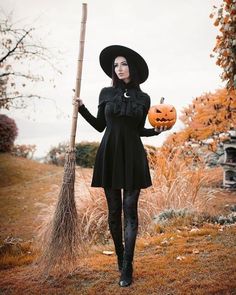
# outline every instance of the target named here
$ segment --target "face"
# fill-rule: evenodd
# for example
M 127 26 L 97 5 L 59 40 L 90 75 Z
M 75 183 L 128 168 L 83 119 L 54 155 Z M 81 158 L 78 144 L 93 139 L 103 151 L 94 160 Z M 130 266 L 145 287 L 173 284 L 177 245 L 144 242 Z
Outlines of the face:
M 118 78 L 122 80 L 126 83 L 130 82 L 130 78 L 129 67 L 126 58 L 121 56 L 119 56 L 115 58 L 114 63 L 114 70 Z

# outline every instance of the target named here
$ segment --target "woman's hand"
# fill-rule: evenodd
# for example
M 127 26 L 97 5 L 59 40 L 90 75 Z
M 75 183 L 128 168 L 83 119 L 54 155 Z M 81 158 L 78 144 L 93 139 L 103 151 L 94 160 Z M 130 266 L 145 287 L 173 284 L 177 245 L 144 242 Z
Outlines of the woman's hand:
M 81 99 L 78 97 L 74 97 L 73 100 L 72 104 L 75 105 L 77 105 L 79 107 L 83 105 L 84 104 L 82 100 L 83 99 Z
M 155 132 L 159 133 L 159 134 L 164 131 L 170 130 L 171 128 L 166 127 L 168 126 L 161 126 L 160 128 L 156 127 L 154 128 Z

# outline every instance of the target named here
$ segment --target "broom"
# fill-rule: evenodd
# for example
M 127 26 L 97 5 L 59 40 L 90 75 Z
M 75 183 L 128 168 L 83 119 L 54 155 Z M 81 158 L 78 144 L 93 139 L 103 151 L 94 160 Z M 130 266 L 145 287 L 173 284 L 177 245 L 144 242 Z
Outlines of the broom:
M 67 274 L 73 270 L 77 260 L 79 246 L 81 246 L 82 242 L 79 237 L 78 222 L 78 217 L 76 208 L 74 192 L 75 174 L 75 139 L 78 114 L 78 105 L 73 103 L 73 111 L 72 124 L 69 148 L 67 152 L 64 168 L 64 175 L 56 207 L 52 221 L 49 226 L 45 235 L 42 247 L 42 255 L 38 265 L 43 275 L 47 277 L 51 274 L 55 276 Z M 80 37 L 80 42 L 76 81 L 75 92 L 76 97 L 80 96 L 83 57 L 84 53 L 85 32 L 86 28 L 87 10 L 87 3 L 82 3 L 82 15 Z

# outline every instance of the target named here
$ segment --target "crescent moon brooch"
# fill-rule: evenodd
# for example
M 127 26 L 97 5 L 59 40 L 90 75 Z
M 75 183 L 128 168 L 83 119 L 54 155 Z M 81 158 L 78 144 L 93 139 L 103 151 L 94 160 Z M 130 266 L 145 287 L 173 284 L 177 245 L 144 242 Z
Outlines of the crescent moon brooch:
M 130 95 L 128 95 L 128 91 L 126 90 L 124 93 L 124 97 L 126 98 L 130 98 Z

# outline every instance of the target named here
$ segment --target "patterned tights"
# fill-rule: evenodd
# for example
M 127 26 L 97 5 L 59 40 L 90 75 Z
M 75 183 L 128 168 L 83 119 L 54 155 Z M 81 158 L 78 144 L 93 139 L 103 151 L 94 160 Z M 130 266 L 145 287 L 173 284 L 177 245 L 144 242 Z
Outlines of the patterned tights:
M 124 241 L 125 247 L 123 246 L 122 231 L 122 204 L 121 189 L 115 189 L 105 188 L 105 193 L 107 201 L 108 207 L 108 218 L 109 228 L 114 242 L 116 253 L 119 257 L 124 251 L 124 259 L 131 261 L 133 260 L 136 239 L 138 228 L 138 214 L 137 209 L 140 190 L 123 190 L 123 202 L 124 224 Z

